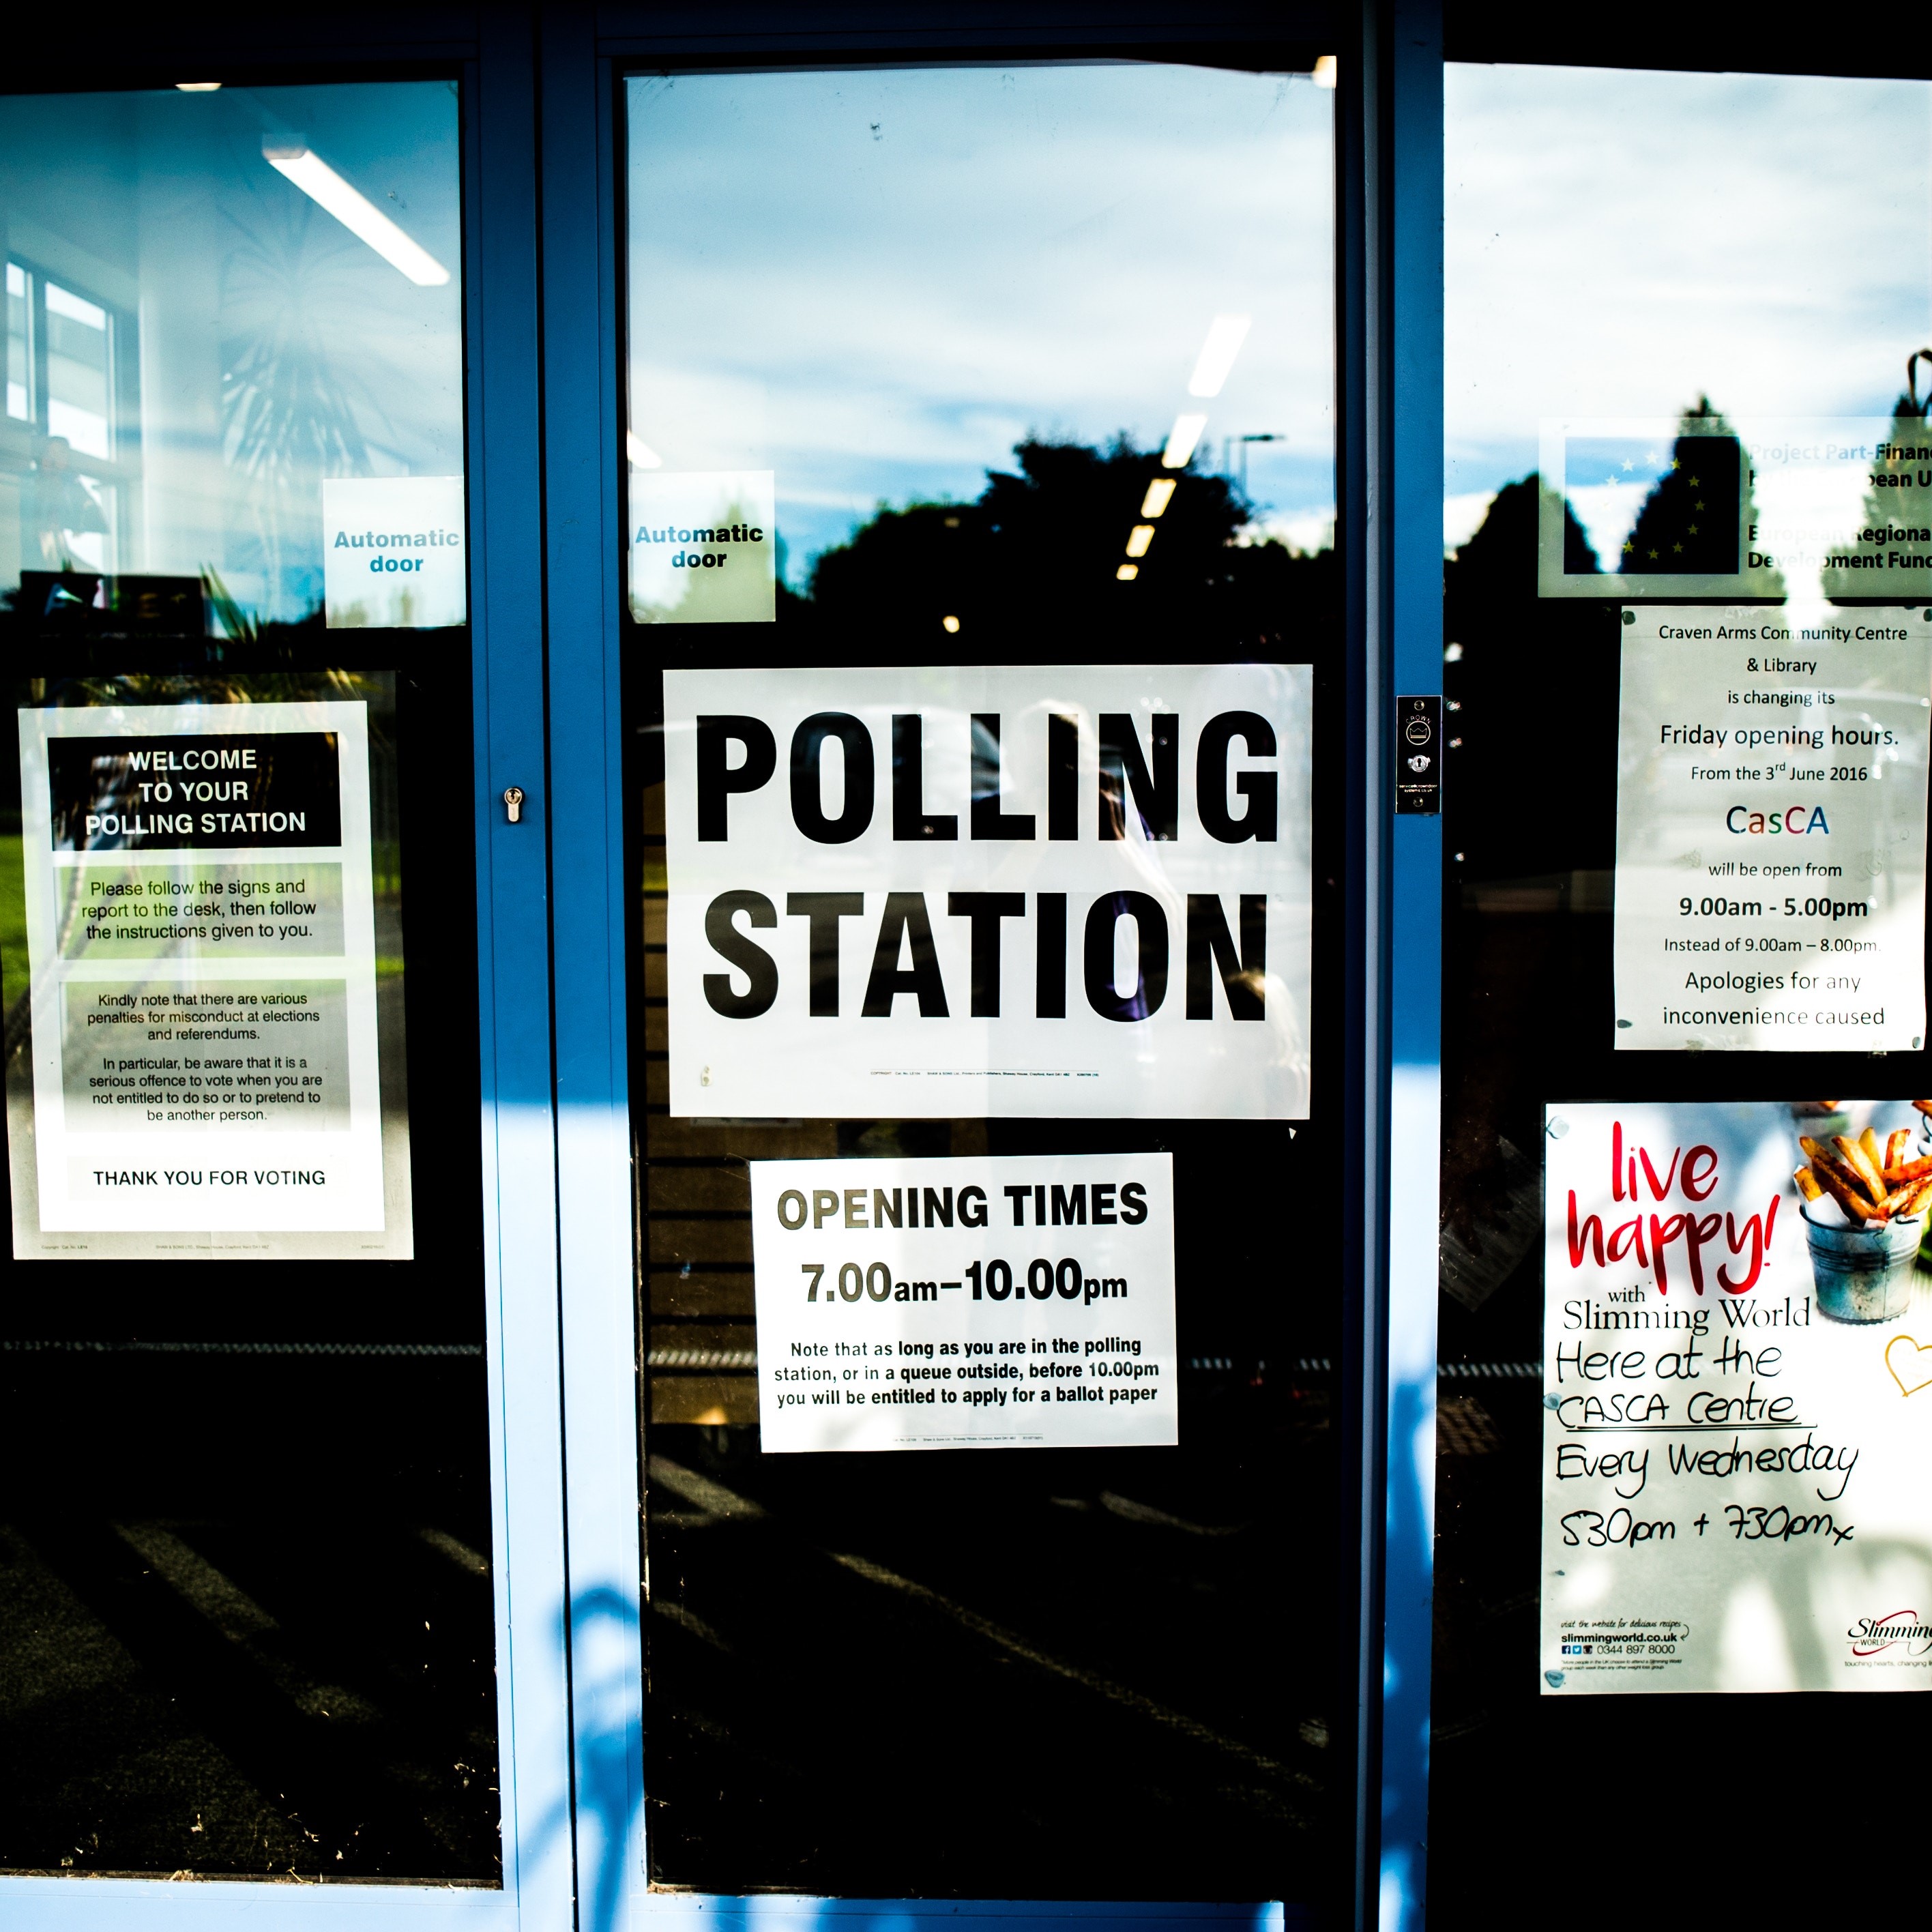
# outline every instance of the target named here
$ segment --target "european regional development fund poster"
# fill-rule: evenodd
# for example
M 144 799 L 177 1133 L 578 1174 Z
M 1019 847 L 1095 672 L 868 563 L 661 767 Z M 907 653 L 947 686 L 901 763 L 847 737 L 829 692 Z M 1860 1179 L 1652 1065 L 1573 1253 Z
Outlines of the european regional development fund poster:
M 1932 1137 L 1909 1101 L 1684 1105 L 1553 1104 L 1546 1111 L 1540 1673 L 1546 1696 L 1621 1692 L 1932 1689 L 1932 1279 L 1918 1260 L 1932 1204 Z
M 52 1258 L 76 1255 L 407 1255 L 407 1230 L 385 1231 L 384 1152 L 379 1079 L 366 706 L 359 701 L 23 710 L 20 714 L 24 873 L 32 1011 L 32 1094 L 9 1091 L 16 1254 Z

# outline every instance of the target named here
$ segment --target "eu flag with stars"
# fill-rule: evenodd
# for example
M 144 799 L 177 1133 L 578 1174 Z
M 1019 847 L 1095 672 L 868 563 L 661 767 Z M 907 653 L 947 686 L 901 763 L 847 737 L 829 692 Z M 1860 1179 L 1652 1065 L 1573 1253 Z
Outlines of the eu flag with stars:
M 1588 517 L 1605 572 L 1630 575 L 1736 575 L 1742 566 L 1742 452 L 1737 437 L 1725 435 L 1696 435 L 1652 440 L 1596 436 L 1565 440 L 1565 485 L 1570 494 L 1596 499 L 1606 512 L 1621 498 L 1630 520 Z

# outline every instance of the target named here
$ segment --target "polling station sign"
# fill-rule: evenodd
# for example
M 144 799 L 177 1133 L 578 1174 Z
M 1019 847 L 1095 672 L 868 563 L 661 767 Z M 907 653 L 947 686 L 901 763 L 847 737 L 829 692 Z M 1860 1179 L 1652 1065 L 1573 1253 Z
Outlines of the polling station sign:
M 1309 1111 L 1311 670 L 1305 665 L 1232 664 L 670 670 L 664 674 L 670 1112 L 683 1117 L 1035 1117 L 1304 1119 Z

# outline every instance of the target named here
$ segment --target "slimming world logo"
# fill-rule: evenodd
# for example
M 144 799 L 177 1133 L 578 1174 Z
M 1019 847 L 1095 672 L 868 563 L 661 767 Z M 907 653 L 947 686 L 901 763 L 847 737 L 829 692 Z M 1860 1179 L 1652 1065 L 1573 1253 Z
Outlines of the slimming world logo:
M 1852 1655 L 1860 1658 L 1875 1656 L 1903 1645 L 1909 1658 L 1923 1657 L 1932 1650 L 1932 1625 L 1922 1621 L 1916 1610 L 1901 1610 L 1879 1618 L 1864 1617 L 1846 1634 L 1852 1642 Z

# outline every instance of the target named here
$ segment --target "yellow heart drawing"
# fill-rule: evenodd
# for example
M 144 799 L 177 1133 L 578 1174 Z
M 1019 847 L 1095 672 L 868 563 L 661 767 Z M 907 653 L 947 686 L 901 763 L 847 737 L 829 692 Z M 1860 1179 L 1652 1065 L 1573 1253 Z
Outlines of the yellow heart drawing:
M 1885 1351 L 1885 1364 L 1897 1382 L 1906 1397 L 1932 1384 L 1932 1347 L 1919 1344 L 1910 1335 L 1899 1334 L 1891 1339 Z M 1901 1366 L 1894 1363 L 1894 1354 L 1902 1346 L 1911 1352 L 1911 1358 Z

